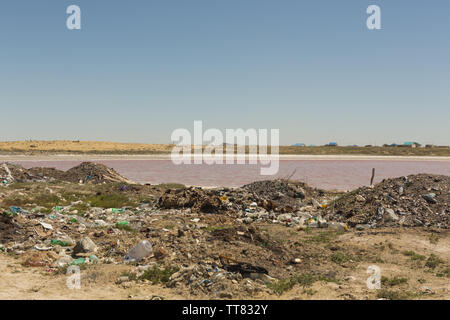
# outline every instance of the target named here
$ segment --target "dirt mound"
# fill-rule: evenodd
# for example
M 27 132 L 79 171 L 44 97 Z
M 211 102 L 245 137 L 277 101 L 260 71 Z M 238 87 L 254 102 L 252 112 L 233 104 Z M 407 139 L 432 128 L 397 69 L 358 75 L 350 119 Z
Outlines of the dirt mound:
M 89 162 L 84 162 L 79 165 L 70 169 L 62 174 L 60 179 L 65 181 L 74 182 L 92 183 L 95 184 L 106 182 L 113 182 L 132 183 L 131 181 L 123 177 L 119 174 L 113 169 L 109 168 L 102 164 Z
M 327 219 L 336 221 L 345 222 L 352 226 L 360 224 L 366 224 L 372 227 L 393 226 L 403 226 L 407 227 L 422 226 L 446 228 L 450 227 L 450 176 L 421 174 L 385 180 L 373 187 L 362 187 L 351 192 L 330 203 L 327 209 Z
M 123 177 L 111 168 L 109 168 L 102 164 L 89 162 L 83 162 L 83 163 L 66 171 L 58 170 L 54 168 L 37 167 L 26 169 L 19 165 L 8 163 L 4 163 L 0 164 L 0 177 L 3 183 L 22 182 L 52 181 L 57 180 L 77 183 L 81 181 L 83 183 L 90 183 L 97 184 L 102 183 L 119 182 L 132 184 L 133 182 Z

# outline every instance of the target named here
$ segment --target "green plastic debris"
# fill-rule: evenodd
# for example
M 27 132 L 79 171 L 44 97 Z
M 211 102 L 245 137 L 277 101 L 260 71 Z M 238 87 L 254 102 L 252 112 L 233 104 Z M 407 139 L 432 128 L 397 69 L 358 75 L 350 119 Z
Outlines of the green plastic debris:
M 111 211 L 112 209 L 112 213 L 120 213 L 124 212 L 124 209 L 112 208 Z
M 60 206 L 56 206 L 55 208 L 55 212 L 56 211 L 58 212 L 62 210 L 62 207 Z
M 65 247 L 69 245 L 67 242 L 59 240 L 51 240 L 50 242 L 52 243 L 50 244 L 62 246 Z
M 121 222 L 117 222 L 117 226 L 122 226 L 129 225 L 129 222 L 127 221 L 119 221 Z
M 74 218 L 70 218 L 69 222 L 70 221 L 72 223 L 78 223 L 78 220 Z
M 5 252 L 5 248 L 1 247 L 0 246 L 0 251 L 3 252 Z
M 93 255 L 90 256 L 89 259 L 92 263 L 96 264 L 100 261 L 99 260 L 97 256 L 93 254 Z
M 83 265 L 85 263 L 85 259 L 83 258 L 80 258 L 76 259 L 72 261 L 72 265 Z

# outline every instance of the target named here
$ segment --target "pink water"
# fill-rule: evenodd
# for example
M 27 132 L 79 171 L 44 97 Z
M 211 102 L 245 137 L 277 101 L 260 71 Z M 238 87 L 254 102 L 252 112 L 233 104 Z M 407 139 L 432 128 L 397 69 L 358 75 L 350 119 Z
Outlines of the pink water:
M 361 186 L 369 184 L 372 168 L 376 168 L 375 183 L 385 178 L 403 176 L 413 174 L 424 173 L 450 175 L 450 161 L 427 161 L 381 160 L 280 160 L 280 166 L 279 173 L 275 176 L 260 176 L 260 165 L 209 165 L 205 164 L 197 165 L 175 165 L 169 160 L 101 160 L 96 161 L 114 169 L 122 175 L 136 182 L 153 184 L 170 182 L 202 186 L 228 186 L 232 187 L 244 185 L 253 181 L 289 177 L 295 170 L 295 174 L 290 178 L 301 180 L 312 186 L 327 189 L 349 190 Z M 45 160 L 41 161 L 14 161 L 28 168 L 37 166 L 50 167 L 66 170 L 81 163 L 81 161 L 66 160 L 50 161 Z

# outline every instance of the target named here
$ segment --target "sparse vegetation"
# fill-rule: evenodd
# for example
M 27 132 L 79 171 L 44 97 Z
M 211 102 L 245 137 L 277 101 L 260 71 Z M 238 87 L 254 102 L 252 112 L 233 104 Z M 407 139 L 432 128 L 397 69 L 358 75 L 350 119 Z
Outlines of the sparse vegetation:
M 91 207 L 112 208 L 120 208 L 128 206 L 137 206 L 137 204 L 131 201 L 126 195 L 120 194 L 105 194 L 93 197 L 87 199 L 88 202 L 90 202 Z
M 403 255 L 410 257 L 411 260 L 416 261 L 418 260 L 419 261 L 425 260 L 426 258 L 425 256 L 418 254 L 413 251 L 402 251 Z
M 382 285 L 391 287 L 396 286 L 403 284 L 406 284 L 408 281 L 408 279 L 403 277 L 396 277 L 390 278 L 383 276 L 381 279 L 381 281 Z
M 412 293 L 408 291 L 397 291 L 386 289 L 379 289 L 377 293 L 377 298 L 381 299 L 394 300 L 409 300 L 414 298 L 417 297 L 417 294 Z
M 433 234 L 430 235 L 429 240 L 431 244 L 437 244 L 439 241 L 439 236 L 433 233 Z
M 334 263 L 341 264 L 357 260 L 358 259 L 349 254 L 345 254 L 340 252 L 337 252 L 332 254 L 331 259 Z
M 444 269 L 440 272 L 436 274 L 436 276 L 441 277 L 445 277 L 450 278 L 450 267 L 448 267 Z
M 434 269 L 439 265 L 445 262 L 436 255 L 435 254 L 431 254 L 429 258 L 427 260 L 425 264 L 425 266 L 430 268 L 433 269 Z
M 179 268 L 175 267 L 166 267 L 162 269 L 161 269 L 157 266 L 153 266 L 153 267 L 146 270 L 143 275 L 138 278 L 141 280 L 148 280 L 152 282 L 152 284 L 163 283 L 167 283 L 172 275 L 173 274 L 179 271 Z
M 306 273 L 295 276 L 294 276 L 288 279 L 282 279 L 277 281 L 273 283 L 269 283 L 267 286 L 271 289 L 277 294 L 280 295 L 285 292 L 291 290 L 296 284 L 300 285 L 304 288 L 306 288 L 310 286 L 319 279 L 319 278 L 312 274 L 309 274 Z

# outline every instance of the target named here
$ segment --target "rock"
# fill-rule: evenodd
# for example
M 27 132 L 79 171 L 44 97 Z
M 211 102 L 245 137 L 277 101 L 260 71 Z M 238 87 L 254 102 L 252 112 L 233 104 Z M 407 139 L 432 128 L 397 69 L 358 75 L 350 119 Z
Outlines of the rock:
M 119 284 L 130 281 L 129 277 L 127 276 L 123 276 L 119 277 L 116 281 L 116 284 Z
M 251 224 L 254 220 L 252 218 L 248 217 L 245 218 L 241 220 L 243 221 L 243 222 L 247 224 Z
M 435 200 L 436 194 L 434 193 L 430 193 L 428 194 L 422 195 L 422 196 L 427 202 L 431 204 L 435 204 L 437 203 L 436 198 Z
M 357 201 L 360 202 L 365 202 L 366 200 L 363 196 L 359 195 L 357 195 L 356 198 Z
M 370 229 L 370 225 L 368 224 L 359 224 L 355 226 L 356 230 L 358 231 L 367 230 L 365 229 Z
M 84 253 L 97 252 L 98 249 L 95 243 L 88 237 L 84 237 L 82 240 L 78 241 L 73 250 L 73 255 L 76 255 L 80 253 Z
M 385 212 L 385 221 L 388 222 L 395 222 L 399 221 L 399 217 L 396 215 L 393 209 L 386 209 Z
M 340 289 L 340 286 L 336 283 L 332 282 L 328 282 L 330 283 L 327 283 L 327 287 L 329 287 L 331 289 L 336 290 Z

